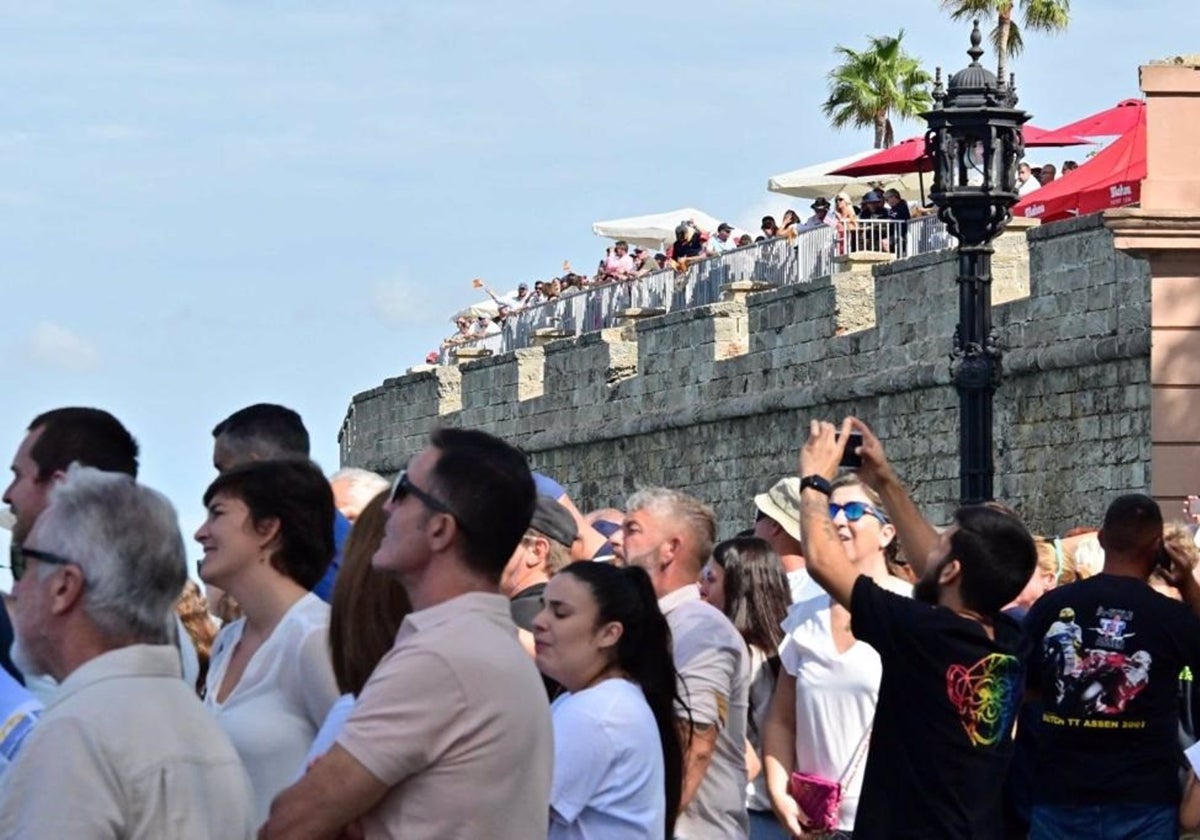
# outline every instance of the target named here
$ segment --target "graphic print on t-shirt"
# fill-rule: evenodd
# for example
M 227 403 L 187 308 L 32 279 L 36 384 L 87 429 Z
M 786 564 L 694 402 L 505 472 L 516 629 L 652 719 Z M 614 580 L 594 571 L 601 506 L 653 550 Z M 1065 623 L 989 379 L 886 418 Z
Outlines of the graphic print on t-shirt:
M 973 746 L 992 746 L 1000 742 L 1006 732 L 1010 731 L 1018 707 L 1022 673 L 1021 661 L 1013 655 L 994 653 L 986 656 L 970 667 L 957 664 L 951 665 L 946 674 L 947 693 Z
M 1095 648 L 1083 649 L 1082 628 L 1076 623 L 1074 610 L 1068 607 L 1062 609 L 1042 640 L 1044 658 L 1054 677 L 1054 691 L 1058 713 L 1088 718 L 1098 715 L 1117 715 L 1124 712 L 1128 703 L 1146 687 L 1152 662 L 1151 654 L 1146 649 L 1125 653 L 1136 633 L 1130 631 L 1134 615 L 1130 610 L 1098 607 L 1090 630 L 1096 632 Z

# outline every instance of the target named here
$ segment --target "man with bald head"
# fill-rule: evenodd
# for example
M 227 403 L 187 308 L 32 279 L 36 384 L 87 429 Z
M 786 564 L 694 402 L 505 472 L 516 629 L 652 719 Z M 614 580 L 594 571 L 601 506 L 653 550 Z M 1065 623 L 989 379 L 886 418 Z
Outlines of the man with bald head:
M 681 681 L 680 695 L 691 710 L 691 718 L 681 720 L 686 747 L 684 787 L 675 837 L 687 840 L 724 840 L 747 837 L 745 738 L 747 721 L 749 680 L 749 655 L 740 634 L 720 611 L 701 599 L 697 582 L 702 567 L 711 554 L 716 535 L 715 517 L 711 508 L 689 495 L 665 488 L 647 488 L 628 499 L 618 555 L 623 564 L 640 566 L 648 572 L 671 630 L 675 665 Z

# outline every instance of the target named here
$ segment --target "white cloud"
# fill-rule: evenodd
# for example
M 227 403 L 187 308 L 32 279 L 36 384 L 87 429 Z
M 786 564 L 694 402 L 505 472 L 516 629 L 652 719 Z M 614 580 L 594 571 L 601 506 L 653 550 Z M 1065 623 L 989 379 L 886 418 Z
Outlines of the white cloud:
M 100 367 L 100 354 L 92 344 L 68 328 L 46 321 L 40 321 L 25 338 L 25 354 L 30 361 L 44 368 L 77 373 L 92 372 Z
M 409 327 L 416 326 L 427 327 L 432 320 L 448 319 L 450 314 L 449 309 L 438 309 L 431 300 L 427 290 L 423 290 L 410 281 L 402 278 L 376 282 L 372 289 L 371 296 L 372 310 L 375 315 L 386 327 Z

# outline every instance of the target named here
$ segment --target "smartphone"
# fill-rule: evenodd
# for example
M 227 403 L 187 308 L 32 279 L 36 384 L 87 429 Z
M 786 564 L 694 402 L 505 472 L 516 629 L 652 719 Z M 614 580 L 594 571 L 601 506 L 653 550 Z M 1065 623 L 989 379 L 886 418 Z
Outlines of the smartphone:
M 849 433 L 847 441 L 839 466 L 849 468 L 857 468 L 862 466 L 862 460 L 857 450 L 863 443 L 863 437 L 861 433 Z
M 1160 547 L 1156 554 L 1156 563 L 1159 568 L 1165 571 L 1171 571 L 1172 567 L 1172 561 L 1165 547 Z

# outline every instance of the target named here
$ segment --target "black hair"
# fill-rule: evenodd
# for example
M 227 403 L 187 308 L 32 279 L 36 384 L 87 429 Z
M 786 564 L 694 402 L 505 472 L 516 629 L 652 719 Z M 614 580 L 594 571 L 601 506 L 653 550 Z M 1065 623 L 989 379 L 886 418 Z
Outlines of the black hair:
M 41 433 L 29 452 L 38 469 L 38 480 L 45 481 L 56 472 L 65 470 L 73 462 L 105 471 L 124 473 L 136 479 L 138 472 L 139 445 L 126 428 L 111 414 L 101 409 L 81 407 L 66 407 L 45 412 L 35 417 L 27 429 L 32 432 L 40 429 Z
M 1102 527 L 1104 550 L 1122 554 L 1143 551 L 1153 546 L 1157 538 L 1162 538 L 1164 523 L 1160 507 L 1152 498 L 1143 494 L 1126 494 L 1115 499 L 1107 508 Z
M 783 639 L 783 633 L 780 626 L 790 606 L 790 588 L 779 557 L 767 541 L 753 536 L 728 539 L 714 547 L 712 559 L 724 569 L 725 613 L 748 645 L 756 646 L 770 657 L 776 654 Z
M 206 508 L 215 496 L 223 495 L 238 499 L 247 506 L 255 527 L 270 519 L 278 519 L 280 547 L 271 557 L 272 567 L 309 591 L 322 579 L 335 554 L 333 533 L 334 505 L 332 489 L 318 467 L 306 459 L 287 459 L 271 461 L 250 461 L 234 467 L 219 475 L 205 491 L 203 501 Z
M 961 568 L 961 597 L 965 606 L 984 615 L 994 615 L 1015 599 L 1028 582 L 1036 566 L 1037 557 L 1035 543 L 1029 531 L 1018 517 L 986 505 L 961 506 L 955 513 L 954 521 L 957 526 L 950 539 L 950 557 L 959 561 Z
M 763 217 L 759 228 L 761 228 L 769 226 L 773 228 L 777 228 L 778 226 L 775 219 L 772 215 L 767 215 Z
M 310 451 L 310 437 L 298 412 L 281 405 L 258 403 L 235 412 L 215 426 L 211 433 L 214 438 L 223 436 L 234 441 L 263 446 L 267 451 L 256 452 L 261 457 L 276 457 L 289 455 L 308 458 Z
M 452 510 L 459 525 L 463 559 L 467 566 L 496 582 L 531 523 L 536 501 L 535 485 L 525 454 L 509 444 L 482 431 L 440 427 L 431 434 L 430 445 L 439 452 L 430 474 L 431 490 Z
M 679 726 L 679 711 L 684 705 L 678 693 L 678 677 L 673 659 L 670 628 L 658 605 L 657 597 L 647 572 L 638 566 L 621 567 L 590 561 L 579 561 L 566 566 L 559 574 L 570 574 L 588 586 L 597 605 L 598 625 L 614 622 L 622 624 L 623 632 L 616 646 L 616 663 L 629 678 L 641 688 L 657 724 L 663 754 L 666 797 L 666 821 L 664 837 L 673 837 L 675 823 L 680 807 L 683 783 L 683 747 Z

